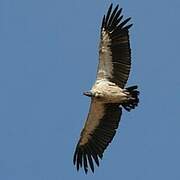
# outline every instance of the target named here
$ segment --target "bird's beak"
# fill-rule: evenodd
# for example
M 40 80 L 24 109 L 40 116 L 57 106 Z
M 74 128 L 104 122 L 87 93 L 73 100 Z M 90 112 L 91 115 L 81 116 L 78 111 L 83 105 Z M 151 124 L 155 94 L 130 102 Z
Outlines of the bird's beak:
M 92 92 L 88 91 L 89 92 L 83 92 L 83 95 L 90 97 L 94 96 L 93 95 Z

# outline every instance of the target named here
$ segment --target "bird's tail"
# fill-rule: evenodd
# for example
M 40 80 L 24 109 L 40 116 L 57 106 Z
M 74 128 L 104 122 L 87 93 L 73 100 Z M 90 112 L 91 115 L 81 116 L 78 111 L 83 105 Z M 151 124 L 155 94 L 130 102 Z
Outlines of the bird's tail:
M 137 105 L 138 107 L 139 100 L 138 96 L 140 92 L 137 90 L 138 86 L 132 86 L 127 88 L 126 87 L 125 91 L 128 92 L 128 100 L 124 103 L 121 105 L 123 106 L 125 110 L 130 111 L 132 109 L 134 109 Z

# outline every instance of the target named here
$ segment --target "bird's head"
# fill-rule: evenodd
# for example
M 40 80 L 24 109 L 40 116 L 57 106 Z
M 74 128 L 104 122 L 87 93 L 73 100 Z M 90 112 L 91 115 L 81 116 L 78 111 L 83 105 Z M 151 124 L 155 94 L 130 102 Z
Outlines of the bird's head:
M 86 91 L 88 92 L 83 92 L 83 95 L 90 97 L 94 96 L 92 95 L 94 94 L 90 91 Z

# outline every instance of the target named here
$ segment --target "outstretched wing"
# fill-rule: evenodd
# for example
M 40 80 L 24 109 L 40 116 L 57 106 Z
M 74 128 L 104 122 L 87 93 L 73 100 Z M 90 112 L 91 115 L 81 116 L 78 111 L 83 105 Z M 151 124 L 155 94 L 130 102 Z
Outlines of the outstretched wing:
M 107 79 L 112 82 L 116 83 L 119 87 L 124 88 L 125 85 L 128 79 L 131 65 L 131 54 L 128 31 L 132 24 L 127 25 L 127 22 L 132 18 L 128 18 L 123 21 L 122 22 L 123 16 L 122 14 L 121 16 L 122 9 L 117 5 L 113 11 L 112 10 L 112 4 L 111 4 L 107 13 L 105 17 L 105 14 L 102 21 L 101 34 L 101 38 L 99 50 L 99 62 L 97 74 L 97 80 L 102 79 Z
M 118 104 L 104 104 L 95 100 L 92 100 L 87 120 L 83 129 L 81 133 L 80 139 L 78 143 L 74 154 L 74 158 L 73 161 L 77 168 L 78 171 L 80 169 L 79 168 L 83 166 L 86 173 L 87 173 L 89 166 L 91 169 L 93 173 L 94 171 L 94 161 L 99 167 L 99 158 L 103 158 L 103 153 L 106 148 L 108 145 L 112 140 L 115 134 L 119 124 L 121 113 L 122 115 L 122 110 L 119 106 Z

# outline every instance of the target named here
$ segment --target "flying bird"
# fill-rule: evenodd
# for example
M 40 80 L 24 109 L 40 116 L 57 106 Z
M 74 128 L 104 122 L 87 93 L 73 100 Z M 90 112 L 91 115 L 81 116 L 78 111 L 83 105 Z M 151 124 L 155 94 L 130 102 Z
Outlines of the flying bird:
M 113 4 L 111 4 L 108 10 L 106 15 L 104 15 L 102 22 L 100 39 L 99 50 L 99 62 L 97 72 L 96 80 L 90 91 L 83 93 L 91 98 L 91 102 L 89 111 L 88 116 L 83 129 L 80 135 L 80 138 L 76 147 L 73 159 L 73 162 L 77 169 L 84 168 L 86 174 L 90 168 L 93 173 L 95 164 L 99 167 L 99 160 L 102 159 L 104 151 L 112 140 L 115 134 L 119 124 L 122 113 L 123 108 L 127 111 L 129 111 L 137 106 L 139 101 L 138 94 L 139 96 L 139 91 L 137 90 L 138 86 L 133 86 L 125 88 L 129 76 L 131 65 L 131 52 L 129 38 L 129 30 L 132 24 L 128 24 L 130 18 L 123 20 L 122 9 L 117 5 L 113 10 Z

